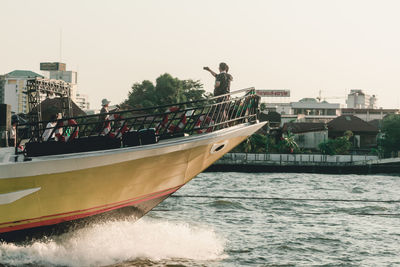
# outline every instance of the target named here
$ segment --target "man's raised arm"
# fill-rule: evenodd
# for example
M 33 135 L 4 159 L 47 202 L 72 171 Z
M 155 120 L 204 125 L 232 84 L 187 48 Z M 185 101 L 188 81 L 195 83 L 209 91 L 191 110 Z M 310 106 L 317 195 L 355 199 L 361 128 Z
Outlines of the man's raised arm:
M 203 69 L 210 72 L 212 76 L 213 75 L 215 78 L 216 76 L 218 74 L 213 71 L 208 67 L 203 67 Z

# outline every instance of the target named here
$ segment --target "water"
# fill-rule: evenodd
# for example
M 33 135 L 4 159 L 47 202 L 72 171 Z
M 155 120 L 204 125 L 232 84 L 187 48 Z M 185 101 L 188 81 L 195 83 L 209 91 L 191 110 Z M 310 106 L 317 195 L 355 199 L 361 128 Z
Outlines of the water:
M 176 193 L 177 196 L 230 196 L 236 198 L 171 197 L 135 224 L 132 219 L 101 223 L 60 236 L 40 240 L 28 245 L 5 243 L 0 244 L 0 262 L 7 266 L 224 266 L 400 266 L 400 202 L 371 202 L 321 201 L 277 199 L 251 199 L 251 197 L 310 199 L 400 200 L 400 177 L 387 175 L 347 175 L 291 174 L 203 173 Z

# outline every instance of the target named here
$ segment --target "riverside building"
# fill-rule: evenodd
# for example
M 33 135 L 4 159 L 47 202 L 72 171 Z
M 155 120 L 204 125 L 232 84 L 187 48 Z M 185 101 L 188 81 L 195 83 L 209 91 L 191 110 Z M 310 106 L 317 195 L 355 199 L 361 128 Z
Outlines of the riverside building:
M 304 98 L 297 102 L 283 103 L 265 103 L 265 107 L 264 112 L 268 112 L 273 111 L 281 114 L 281 125 L 287 122 L 295 121 L 300 122 L 306 122 L 325 123 L 335 118 L 340 115 L 340 103 L 329 103 L 325 101 L 320 102 L 313 98 Z
M 348 107 L 341 110 L 342 115 L 350 115 L 355 116 L 363 120 L 368 122 L 376 120 L 383 120 L 384 117 L 391 114 L 399 114 L 399 109 L 389 109 L 377 108 L 377 97 L 374 95 L 370 96 L 359 89 L 352 89 L 348 95 L 346 102 Z
M 66 65 L 65 63 L 57 62 L 44 62 L 40 63 L 40 70 L 48 72 L 48 79 L 62 80 L 71 84 L 71 100 L 75 102 L 76 101 L 78 85 L 77 80 L 77 72 L 75 71 L 67 71 L 66 69 Z
M 365 93 L 360 89 L 351 89 L 350 93 L 348 94 L 346 102 L 347 106 L 347 108 L 352 109 L 375 109 L 377 108 L 376 104 L 377 100 L 376 96 L 374 95 L 371 96 Z
M 79 93 L 76 94 L 76 99 L 75 103 L 76 103 L 78 107 L 85 111 L 90 109 L 90 104 L 88 100 L 88 95 Z
M 34 72 L 26 70 L 16 70 L 2 76 L 0 79 L 0 99 L 1 103 L 8 104 L 11 106 L 11 112 L 16 113 L 28 113 L 28 101 L 26 93 L 26 84 L 28 79 L 38 77 L 44 77 L 43 76 Z

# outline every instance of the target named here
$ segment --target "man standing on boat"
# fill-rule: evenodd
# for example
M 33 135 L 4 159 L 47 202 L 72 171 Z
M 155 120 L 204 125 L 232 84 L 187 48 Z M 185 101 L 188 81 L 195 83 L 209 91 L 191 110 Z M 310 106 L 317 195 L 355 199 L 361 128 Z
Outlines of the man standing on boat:
M 230 84 L 233 79 L 233 77 L 229 74 L 228 73 L 229 68 L 227 64 L 223 62 L 222 61 L 219 65 L 219 69 L 220 73 L 218 74 L 213 71 L 208 67 L 204 67 L 203 69 L 209 71 L 216 79 L 214 89 L 214 96 L 217 96 L 229 93 L 230 91 Z
M 233 79 L 231 75 L 227 73 L 229 69 L 229 67 L 226 63 L 222 62 L 219 65 L 219 69 L 220 73 L 218 75 L 208 67 L 204 67 L 203 69 L 208 71 L 216 78 L 215 82 L 214 91 L 214 96 L 218 96 L 230 93 L 230 84 Z M 228 111 L 226 109 L 226 104 L 219 104 L 211 114 L 213 114 L 212 121 L 216 122 L 226 120 Z M 229 95 L 216 99 L 217 103 L 222 103 L 229 99 Z M 226 123 L 221 126 L 225 127 Z

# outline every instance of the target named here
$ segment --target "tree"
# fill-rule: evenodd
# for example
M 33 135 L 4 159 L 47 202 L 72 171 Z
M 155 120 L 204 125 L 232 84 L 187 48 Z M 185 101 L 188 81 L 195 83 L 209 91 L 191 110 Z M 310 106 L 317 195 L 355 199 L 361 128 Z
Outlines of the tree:
M 281 153 L 298 153 L 300 150 L 294 138 L 296 136 L 290 132 L 288 132 L 287 136 L 282 137 L 282 138 L 278 145 L 278 148 Z
M 267 138 L 265 135 L 257 134 L 253 134 L 245 140 L 235 148 L 234 148 L 233 152 L 237 152 L 239 153 L 243 152 L 250 153 L 265 153 L 267 149 L 267 144 L 266 146 Z
M 394 114 L 392 115 L 386 116 L 383 121 L 382 132 L 382 138 L 381 143 L 383 147 L 385 155 L 388 156 L 393 152 L 395 152 L 400 151 L 400 115 Z
M 156 99 L 155 98 L 155 88 L 152 82 L 147 80 L 145 80 L 141 83 L 136 83 L 132 86 L 132 90 L 128 95 L 128 99 L 125 100 L 124 103 L 134 107 L 148 107 L 152 106 Z
M 145 80 L 141 83 L 136 83 L 132 86 L 132 90 L 129 92 L 128 97 L 123 103 L 137 108 L 164 105 L 183 102 L 193 101 L 203 99 L 206 95 L 202 85 L 200 81 L 188 80 L 182 80 L 172 77 L 170 74 L 166 73 L 159 76 L 156 80 L 156 86 L 151 81 Z
M 351 147 L 351 144 L 350 139 L 353 135 L 354 134 L 350 131 L 346 131 L 342 137 L 339 137 L 335 139 L 329 139 L 319 144 L 318 146 L 322 154 L 330 155 L 341 154 L 348 154 Z

